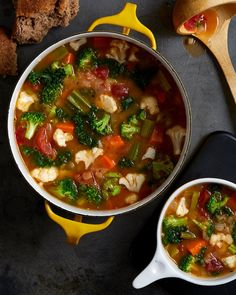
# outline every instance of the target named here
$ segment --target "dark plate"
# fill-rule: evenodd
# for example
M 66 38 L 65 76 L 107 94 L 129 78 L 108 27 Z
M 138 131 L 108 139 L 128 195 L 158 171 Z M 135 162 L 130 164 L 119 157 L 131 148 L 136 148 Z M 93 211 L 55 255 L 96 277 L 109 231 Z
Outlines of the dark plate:
M 176 187 L 196 178 L 211 177 L 222 178 L 236 183 L 236 175 L 235 171 L 236 163 L 236 137 L 229 133 L 223 132 L 215 132 L 208 137 L 191 160 L 182 174 L 178 179 L 176 183 Z M 138 235 L 133 242 L 130 250 L 130 254 L 133 265 L 140 271 L 150 262 L 154 254 L 156 247 L 156 228 L 160 212 L 162 208 L 159 206 Z M 205 287 L 192 284 L 178 279 L 164 279 L 153 283 L 159 285 L 170 294 L 180 294 L 179 292 L 183 290 L 185 294 L 198 295 L 196 294 L 207 295 L 224 295 L 235 294 L 236 285 L 236 281 L 223 285 L 215 287 Z

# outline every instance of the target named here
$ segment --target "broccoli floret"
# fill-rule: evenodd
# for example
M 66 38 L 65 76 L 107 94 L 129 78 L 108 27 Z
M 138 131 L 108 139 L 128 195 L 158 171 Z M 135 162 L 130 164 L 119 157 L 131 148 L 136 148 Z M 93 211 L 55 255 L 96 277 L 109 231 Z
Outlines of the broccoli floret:
M 126 139 L 128 139 L 128 140 L 132 138 L 134 134 L 136 134 L 140 132 L 140 127 L 132 125 L 131 123 L 127 123 L 123 122 L 121 125 L 121 136 Z
M 212 220 L 207 220 L 202 222 L 196 221 L 198 220 L 193 219 L 194 224 L 195 224 L 209 237 L 211 236 L 214 230 L 214 222 L 213 224 Z
M 84 145 L 91 147 L 96 147 L 98 144 L 98 140 L 91 132 L 90 133 L 86 127 L 86 118 L 81 112 L 77 112 L 77 113 L 73 118 L 73 120 L 75 123 L 76 124 L 75 133 L 77 137 L 79 142 Z
M 21 120 L 24 121 L 26 121 L 27 125 L 26 130 L 25 137 L 30 140 L 33 136 L 39 124 L 40 124 L 45 120 L 45 116 L 43 113 L 37 112 L 26 112 L 21 116 Z
M 63 66 L 62 67 L 58 61 L 57 62 L 53 62 L 51 66 L 51 69 L 54 70 L 58 69 L 62 69 L 64 70 L 67 77 L 73 75 L 74 73 L 73 65 L 72 64 L 68 64 Z
M 187 229 L 187 227 L 185 226 L 172 226 L 165 228 L 164 226 L 163 230 L 164 236 L 162 240 L 164 245 L 173 244 L 179 244 L 182 240 L 181 233 L 186 231 Z
M 24 146 L 22 150 L 25 155 L 27 156 L 31 156 L 34 163 L 37 167 L 49 167 L 53 166 L 53 160 L 52 160 L 41 153 L 35 149 L 31 147 L 28 147 Z
M 194 256 L 195 260 L 196 263 L 202 265 L 204 265 L 205 261 L 204 263 L 204 257 L 207 249 L 206 247 L 202 247 L 197 255 Z
M 235 244 L 236 242 L 236 223 L 235 221 L 232 229 L 232 237 Z
M 137 117 L 134 113 L 133 115 L 129 116 L 128 121 L 128 123 L 134 126 L 138 126 L 139 122 Z
M 102 189 L 102 194 L 105 200 L 106 199 L 107 199 L 111 197 L 111 196 L 115 196 L 119 194 L 121 191 L 121 187 L 118 182 L 119 180 L 119 178 L 117 177 L 106 177 L 105 181 L 103 182 Z
M 31 84 L 35 85 L 40 83 L 41 76 L 42 76 L 41 72 L 39 72 L 31 71 L 27 79 L 28 79 L 28 80 Z
M 195 258 L 191 255 L 188 255 L 184 256 L 181 260 L 179 264 L 179 268 L 183 271 L 186 272 L 190 272 L 192 268 L 195 261 Z
M 181 233 L 186 231 L 187 229 L 187 217 L 178 218 L 173 216 L 174 215 L 171 215 L 164 218 L 162 223 L 163 231 L 164 235 L 163 240 L 164 245 L 166 245 L 170 243 L 172 243 L 176 244 L 181 242 L 182 240 Z
M 91 203 L 95 203 L 93 204 L 98 205 L 102 202 L 103 199 L 101 193 L 97 187 L 91 185 L 87 185 L 81 184 L 78 189 L 79 193 L 79 196 L 84 197 Z
M 170 215 L 166 217 L 163 220 L 163 226 L 164 230 L 171 227 L 175 227 L 179 226 L 179 227 L 183 226 L 187 226 L 187 221 L 188 221 L 187 217 L 182 217 L 178 218 L 172 215 Z
M 65 151 L 58 153 L 54 163 L 56 167 L 57 166 L 60 166 L 69 162 L 70 160 L 71 162 L 72 156 L 72 155 L 70 151 Z
M 206 207 L 209 212 L 209 213 L 213 214 L 217 213 L 217 211 L 222 209 L 226 204 L 228 201 L 229 197 L 227 196 L 225 196 L 223 197 L 220 192 L 215 191 L 212 195 L 211 193 L 210 199 L 206 206 Z
M 228 206 L 224 206 L 220 208 L 215 211 L 214 215 L 219 216 L 225 215 L 228 216 L 232 216 L 234 215 L 234 211 L 230 208 Z
M 97 59 L 96 53 L 92 48 L 88 47 L 87 47 L 80 50 L 77 56 L 77 65 L 79 69 L 85 69 L 90 67 L 94 65 Z
M 169 135 L 172 142 L 174 155 L 178 155 L 182 152 L 181 151 L 183 140 L 186 134 L 186 129 L 178 125 L 177 125 L 173 127 L 172 128 L 167 130 L 166 134 Z
M 144 109 L 140 109 L 137 114 L 137 119 L 140 120 L 144 121 L 146 119 L 147 115 L 146 111 Z
M 152 170 L 154 179 L 159 180 L 163 178 L 165 178 L 169 176 L 173 170 L 174 169 L 174 165 L 173 163 L 167 155 L 165 158 L 166 159 L 159 160 L 155 160 L 157 161 L 152 162 Z
M 55 115 L 57 118 L 58 119 L 61 121 L 63 120 L 67 120 L 71 118 L 70 117 L 63 108 L 57 107 L 55 110 Z
M 124 98 L 121 102 L 122 108 L 123 110 L 127 110 L 134 102 L 134 98 L 133 98 L 129 96 L 129 97 Z
M 115 78 L 120 75 L 124 73 L 125 71 L 125 66 L 114 59 L 110 58 L 105 58 L 101 59 L 98 59 L 97 62 L 98 66 L 104 66 L 108 67 L 109 71 L 109 77 L 114 78 Z
M 52 189 L 52 192 L 57 195 L 57 196 L 61 198 L 66 197 L 69 199 L 74 201 L 75 200 L 78 198 L 78 190 L 76 185 L 74 181 L 70 178 L 66 178 L 61 180 L 60 180 L 55 188 Z
M 105 113 L 101 118 L 98 118 L 97 115 L 98 109 L 94 106 L 92 106 L 89 113 L 88 112 L 88 116 L 91 128 L 99 134 L 102 135 L 108 135 L 112 133 L 112 129 L 109 123 L 110 123 L 110 119 L 111 117 L 110 115 Z
M 131 160 L 124 157 L 123 158 L 119 160 L 118 164 L 120 168 L 129 168 L 134 166 L 134 162 Z

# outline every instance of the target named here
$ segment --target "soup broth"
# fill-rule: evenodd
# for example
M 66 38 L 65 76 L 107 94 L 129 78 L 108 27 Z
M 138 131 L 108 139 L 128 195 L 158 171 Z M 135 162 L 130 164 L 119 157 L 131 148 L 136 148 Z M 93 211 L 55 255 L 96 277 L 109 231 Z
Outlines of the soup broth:
M 130 205 L 144 198 L 157 189 L 171 173 L 179 159 L 186 135 L 186 116 L 184 104 L 177 86 L 168 71 L 150 54 L 141 48 L 126 41 L 107 37 L 93 37 L 72 42 L 58 48 L 43 59 L 29 75 L 22 87 L 16 104 L 15 117 L 15 127 L 16 139 L 23 159 L 32 177 L 49 193 L 65 202 L 82 208 L 107 210 L 119 208 Z

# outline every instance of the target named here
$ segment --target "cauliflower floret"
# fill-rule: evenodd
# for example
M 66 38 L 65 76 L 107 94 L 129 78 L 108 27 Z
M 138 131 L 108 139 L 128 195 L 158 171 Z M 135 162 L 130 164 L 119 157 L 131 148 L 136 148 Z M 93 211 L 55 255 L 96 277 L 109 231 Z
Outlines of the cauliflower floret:
M 210 243 L 212 246 L 216 246 L 215 245 L 219 248 L 221 248 L 222 247 L 224 242 L 225 242 L 230 245 L 231 244 L 233 243 L 233 240 L 231 235 L 229 234 L 217 233 L 219 234 L 212 234 L 210 239 Z
M 147 159 L 155 159 L 155 156 L 156 152 L 154 148 L 150 147 L 148 147 L 145 153 L 142 158 L 142 160 Z
M 128 61 L 133 62 L 137 62 L 140 60 L 136 57 L 136 53 L 140 50 L 136 47 L 132 47 L 130 51 L 130 55 L 129 56 Z
M 226 266 L 233 269 L 234 268 L 236 267 L 236 255 L 231 255 L 233 256 L 229 256 L 225 258 L 221 259 L 225 266 Z
M 105 95 L 101 94 L 103 95 L 100 95 L 100 104 L 101 108 L 105 110 L 106 112 L 110 113 L 114 113 L 118 109 L 117 106 L 115 99 L 111 96 Z
M 175 155 L 179 155 L 181 152 L 182 142 L 186 134 L 186 129 L 178 125 L 177 125 L 172 128 L 167 130 L 166 134 L 170 136 L 173 146 L 174 153 Z
M 130 173 L 126 175 L 126 176 L 119 179 L 119 184 L 121 184 L 125 185 L 128 190 L 134 192 L 139 192 L 142 185 L 145 180 L 145 176 L 142 174 L 135 174 L 137 173 L 132 174 Z
M 142 98 L 140 106 L 141 109 L 147 109 L 150 113 L 152 115 L 159 113 L 159 109 L 157 99 L 154 97 L 150 96 L 146 96 Z
M 47 182 L 54 181 L 58 176 L 58 169 L 55 167 L 52 167 L 48 168 L 36 168 L 31 171 L 31 176 L 44 183 Z
M 35 94 L 28 94 L 27 92 L 23 91 L 22 91 L 19 96 L 18 100 L 17 101 L 16 107 L 23 112 L 27 112 L 28 111 L 30 106 L 36 101 L 37 101 L 37 95 Z
M 66 142 L 69 141 L 73 140 L 73 136 L 72 134 L 63 132 L 60 128 L 56 129 L 53 135 L 53 138 L 56 143 L 61 147 L 65 147 L 66 146 Z
M 176 215 L 181 217 L 186 215 L 189 211 L 187 207 L 186 206 L 186 199 L 183 197 L 182 197 L 179 202 L 176 212 Z
M 134 193 L 133 193 L 129 195 L 125 198 L 125 200 L 126 204 L 130 204 L 130 205 L 138 201 L 138 195 Z
M 87 39 L 86 38 L 82 38 L 82 39 L 75 41 L 70 42 L 69 44 L 72 49 L 76 51 L 78 51 L 78 50 L 81 46 L 87 42 Z
M 111 47 L 110 52 L 106 54 L 106 57 L 111 58 L 116 60 L 120 63 L 124 63 L 126 60 L 126 52 L 129 47 L 129 46 L 126 41 L 120 40 L 113 40 L 111 43 Z
M 90 150 L 83 150 L 76 153 L 75 157 L 75 161 L 77 164 L 82 161 L 83 162 L 84 162 L 86 170 L 95 160 L 95 159 L 101 155 L 103 155 L 103 149 L 94 147 Z

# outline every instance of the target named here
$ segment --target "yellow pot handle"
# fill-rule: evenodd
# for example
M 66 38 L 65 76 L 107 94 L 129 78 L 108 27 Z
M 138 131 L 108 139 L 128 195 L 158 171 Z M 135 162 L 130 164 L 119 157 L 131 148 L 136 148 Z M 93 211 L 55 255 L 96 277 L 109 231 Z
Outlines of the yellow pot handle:
M 152 31 L 142 24 L 138 19 L 136 13 L 137 5 L 132 3 L 126 3 L 125 7 L 122 10 L 122 11 L 115 15 L 103 17 L 98 19 L 94 21 L 88 29 L 88 31 L 93 31 L 96 26 L 104 24 L 109 24 L 121 26 L 123 27 L 123 34 L 128 35 L 129 35 L 130 31 L 130 29 L 136 30 L 136 31 L 141 33 L 148 37 L 151 43 L 151 47 L 155 50 L 156 50 L 156 42 L 153 34 Z
M 77 245 L 81 237 L 86 234 L 102 230 L 108 227 L 111 223 L 113 221 L 114 217 L 109 217 L 104 223 L 98 224 L 87 224 L 82 222 L 82 216 L 80 215 L 76 215 L 76 220 L 71 220 L 60 216 L 54 213 L 51 208 L 48 202 L 45 202 L 45 205 L 46 211 L 49 217 L 50 218 L 55 222 L 59 224 L 64 230 L 67 237 L 68 244 L 69 243 L 75 245 Z

